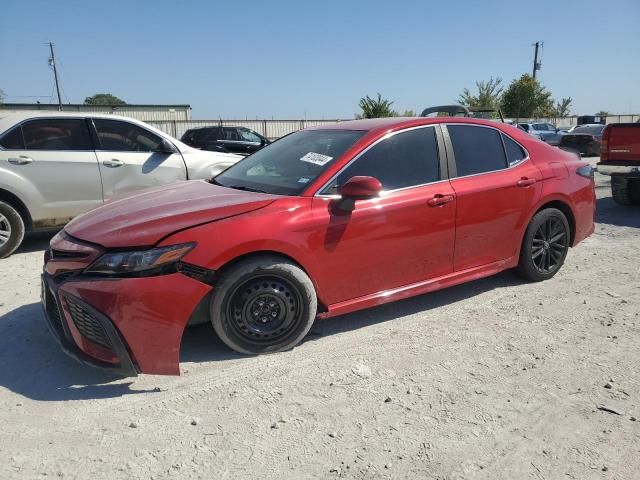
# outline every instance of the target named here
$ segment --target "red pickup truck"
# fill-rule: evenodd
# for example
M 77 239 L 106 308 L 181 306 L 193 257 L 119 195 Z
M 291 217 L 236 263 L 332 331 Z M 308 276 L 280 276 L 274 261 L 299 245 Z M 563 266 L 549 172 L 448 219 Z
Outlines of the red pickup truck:
M 597 171 L 602 174 L 611 176 L 612 195 L 615 201 L 624 205 L 640 205 L 640 122 L 636 123 L 623 123 L 607 125 L 603 133 L 600 150 L 600 161 L 597 165 Z

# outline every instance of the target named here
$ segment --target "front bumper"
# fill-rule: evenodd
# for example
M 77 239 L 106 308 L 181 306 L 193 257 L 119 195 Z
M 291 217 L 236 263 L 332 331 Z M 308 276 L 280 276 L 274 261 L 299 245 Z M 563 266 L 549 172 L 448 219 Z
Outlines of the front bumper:
M 597 165 L 597 172 L 604 175 L 619 175 L 640 176 L 640 165 L 624 164 L 612 164 L 608 162 L 598 162 Z
M 194 310 L 211 290 L 211 286 L 180 273 L 152 277 L 114 279 L 73 277 L 61 281 L 45 272 L 42 281 L 42 303 L 49 329 L 66 353 L 83 363 L 113 371 L 128 376 L 133 376 L 139 373 L 179 375 L 179 353 L 183 331 Z

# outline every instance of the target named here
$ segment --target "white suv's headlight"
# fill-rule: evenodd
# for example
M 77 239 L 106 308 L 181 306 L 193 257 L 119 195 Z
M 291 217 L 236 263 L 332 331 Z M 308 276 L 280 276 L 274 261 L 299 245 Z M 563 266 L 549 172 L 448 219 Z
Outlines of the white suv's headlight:
M 114 251 L 104 254 L 85 270 L 85 274 L 104 276 L 147 276 L 165 273 L 169 272 L 175 264 L 195 246 L 195 243 L 189 243 L 143 250 Z

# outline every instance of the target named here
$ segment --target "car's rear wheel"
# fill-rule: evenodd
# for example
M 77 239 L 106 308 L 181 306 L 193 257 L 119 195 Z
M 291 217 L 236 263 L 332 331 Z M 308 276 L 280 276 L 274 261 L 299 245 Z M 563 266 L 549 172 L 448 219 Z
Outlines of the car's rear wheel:
M 24 221 L 17 210 L 9 204 L 0 201 L 0 258 L 8 257 L 12 253 L 20 246 L 24 237 L 25 229 Z
M 547 208 L 537 213 L 532 219 L 526 231 L 521 248 L 518 270 L 521 275 L 532 281 L 541 281 L 551 278 L 559 271 L 565 260 L 570 244 L 570 228 L 566 217 L 560 210 L 553 208 Z
M 210 304 L 210 315 L 213 326 L 220 339 L 233 350 L 246 354 L 258 354 L 288 350 L 292 348 L 302 340 L 312 326 L 317 310 L 317 299 L 313 284 L 304 271 L 294 263 L 280 257 L 272 256 L 261 256 L 241 261 L 224 273 L 217 285 Z
M 622 205 L 640 205 L 640 179 L 630 178 L 620 175 L 611 175 L 611 186 L 612 196 L 615 202 Z

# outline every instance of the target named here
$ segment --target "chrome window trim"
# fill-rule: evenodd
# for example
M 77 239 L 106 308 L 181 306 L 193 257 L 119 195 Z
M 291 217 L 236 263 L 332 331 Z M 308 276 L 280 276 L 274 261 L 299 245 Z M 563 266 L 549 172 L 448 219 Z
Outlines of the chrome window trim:
M 471 126 L 496 130 L 500 134 L 505 135 L 522 148 L 526 155 L 523 159 L 513 164 L 509 164 L 506 168 L 477 173 L 468 175 L 451 177 L 448 179 L 452 181 L 461 178 L 468 178 L 483 175 L 506 171 L 521 165 L 531 159 L 528 151 L 521 143 L 514 139 L 509 135 L 505 133 L 499 128 L 487 125 L 479 124 L 457 122 L 455 123 L 442 123 L 441 126 L 447 127 L 450 125 L 456 126 L 457 125 Z M 501 136 L 501 142 L 503 145 L 503 149 L 505 153 L 505 160 L 509 161 L 506 154 L 506 149 Z M 454 165 L 455 163 L 455 156 L 452 150 L 451 154 Z M 448 128 L 447 130 L 447 136 L 448 134 Z
M 347 168 L 369 150 L 381 142 L 397 134 L 419 129 L 428 128 L 433 128 L 436 139 L 436 145 L 438 149 L 438 166 L 441 177 L 445 176 L 448 178 L 441 178 L 436 181 L 389 190 L 382 190 L 380 197 L 385 196 L 393 192 L 405 190 L 443 182 L 449 180 L 447 172 L 442 172 L 440 161 L 441 152 L 440 151 L 440 144 L 436 128 L 438 124 L 429 124 L 425 125 L 420 125 L 388 133 L 384 135 L 374 142 L 369 145 L 355 156 L 335 174 L 317 190 L 313 197 L 324 198 L 331 198 L 336 199 L 342 196 L 335 194 L 326 194 L 320 193 L 326 188 Z

